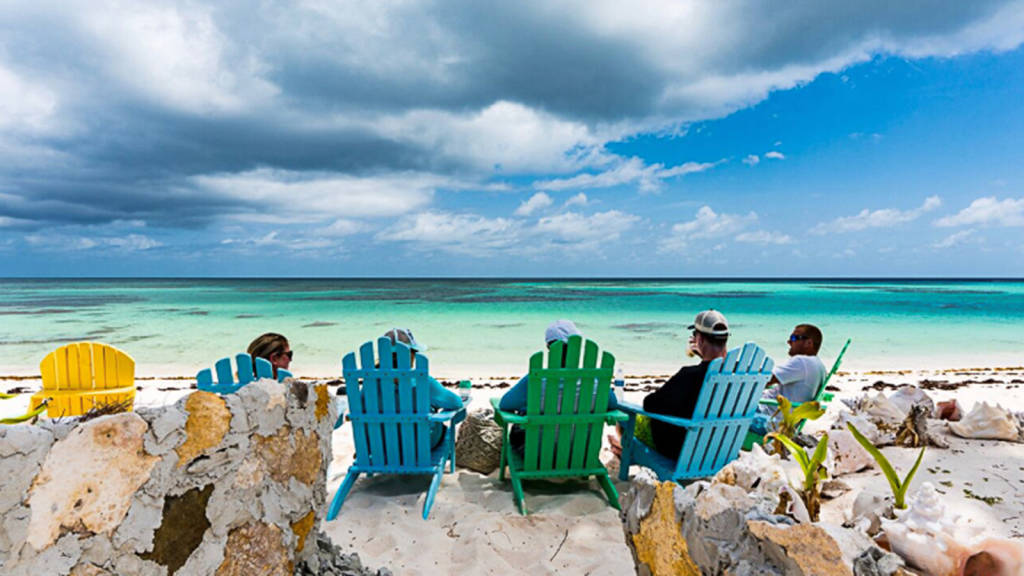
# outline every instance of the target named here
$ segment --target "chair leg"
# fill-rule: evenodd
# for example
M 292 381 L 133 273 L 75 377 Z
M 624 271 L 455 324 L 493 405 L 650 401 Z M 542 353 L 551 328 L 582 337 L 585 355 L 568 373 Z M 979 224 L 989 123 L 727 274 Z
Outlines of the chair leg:
M 602 487 L 611 505 L 617 510 L 621 510 L 618 498 L 618 494 L 607 473 L 595 475 L 598 481 Z
M 425 500 L 422 515 L 424 520 L 427 520 L 434 501 L 435 496 L 438 489 L 441 478 L 444 472 L 444 463 L 441 463 L 440 467 L 435 473 Z
M 525 504 L 525 500 L 520 479 L 510 472 L 510 475 L 513 487 L 514 497 L 515 502 L 521 514 L 524 515 L 528 514 Z
M 339 487 L 333 499 L 328 511 L 327 517 L 327 521 L 331 521 L 335 519 L 340 510 L 347 495 L 361 472 L 349 470 L 343 482 Z
M 508 461 L 507 452 L 508 449 L 507 438 L 505 443 L 504 441 L 500 453 L 499 476 L 500 481 L 505 481 L 505 469 Z
M 633 443 L 636 441 L 634 436 L 635 416 L 630 413 L 630 418 L 623 427 L 623 432 L 621 442 L 622 448 L 620 458 L 619 479 L 626 482 L 629 478 L 629 469 L 632 463 L 633 457 Z

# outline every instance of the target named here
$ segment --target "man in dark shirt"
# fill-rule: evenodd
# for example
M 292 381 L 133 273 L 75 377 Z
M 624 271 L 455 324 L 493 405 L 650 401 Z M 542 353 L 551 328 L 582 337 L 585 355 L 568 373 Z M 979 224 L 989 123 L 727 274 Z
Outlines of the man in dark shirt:
M 709 364 L 713 359 L 725 357 L 727 352 L 726 346 L 729 333 L 728 323 L 720 311 L 708 310 L 698 314 L 693 325 L 687 328 L 693 332 L 690 342 L 690 351 L 702 359 L 699 365 L 683 367 L 664 384 L 661 388 L 645 397 L 643 403 L 644 410 L 648 412 L 684 418 L 692 417 Z M 651 418 L 649 424 L 654 447 L 658 452 L 672 459 L 677 458 L 686 436 L 686 430 Z

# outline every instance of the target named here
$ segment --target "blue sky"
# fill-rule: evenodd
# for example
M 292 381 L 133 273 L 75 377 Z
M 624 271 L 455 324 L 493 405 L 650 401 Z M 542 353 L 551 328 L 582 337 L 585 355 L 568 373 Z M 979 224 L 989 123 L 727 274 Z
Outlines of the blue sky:
M 626 12 L 615 2 L 520 3 L 484 9 L 475 2 L 337 3 L 278 4 L 158 2 L 133 7 L 102 0 L 71 9 L 15 2 L 0 9 L 0 276 L 1023 276 L 1024 257 L 1024 6 L 1021 2 L 817 3 L 778 11 L 763 3 L 643 2 Z

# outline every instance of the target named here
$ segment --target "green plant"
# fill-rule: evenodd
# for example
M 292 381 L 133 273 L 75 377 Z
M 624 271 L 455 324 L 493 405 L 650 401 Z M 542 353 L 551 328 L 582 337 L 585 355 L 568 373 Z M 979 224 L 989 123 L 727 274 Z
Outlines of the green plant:
M 777 396 L 778 408 L 776 412 L 780 417 L 777 422 L 775 431 L 774 452 L 782 455 L 782 443 L 776 438 L 781 437 L 792 439 L 797 432 L 800 424 L 803 420 L 814 420 L 822 416 L 825 412 L 817 401 L 805 402 L 794 408 L 789 400 L 783 396 Z
M 854 427 L 851 423 L 847 423 L 848 428 L 856 439 L 873 457 L 887 478 L 894 495 L 894 507 L 898 509 L 906 509 L 905 496 L 911 482 L 922 461 L 925 450 L 923 446 L 916 461 L 902 482 L 896 472 L 884 454 Z
M 812 455 L 808 455 L 805 449 L 789 438 L 775 433 L 768 434 L 788 449 L 800 466 L 804 475 L 804 480 L 800 495 L 806 506 L 810 517 L 812 521 L 817 521 L 820 510 L 820 491 L 819 487 L 820 481 L 828 477 L 824 462 L 827 455 L 828 443 L 828 435 L 826 434 L 820 439 Z

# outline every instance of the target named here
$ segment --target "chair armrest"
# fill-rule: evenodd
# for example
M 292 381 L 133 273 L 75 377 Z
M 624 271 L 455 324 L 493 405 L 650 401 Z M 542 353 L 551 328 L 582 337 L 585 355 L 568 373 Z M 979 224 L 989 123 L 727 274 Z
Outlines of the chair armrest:
M 630 413 L 639 415 L 643 415 L 651 419 L 660 421 L 674 426 L 686 428 L 694 427 L 695 422 L 691 419 L 683 418 L 648 412 L 638 405 L 624 402 L 619 402 L 619 411 L 629 414 Z
M 618 404 L 618 410 L 625 413 L 631 413 L 635 414 L 640 413 L 644 413 L 642 406 L 624 401 L 620 401 Z
M 832 402 L 834 398 L 834 394 L 832 393 L 823 393 L 820 400 L 821 403 L 825 403 Z
M 615 410 L 607 413 L 605 419 L 606 423 L 610 424 L 614 422 L 624 421 L 629 419 L 629 415 L 624 412 L 620 410 Z
M 459 422 L 465 418 L 465 408 L 460 409 L 436 412 L 429 415 L 428 418 L 431 422 L 446 422 L 457 418 L 461 413 L 462 417 L 454 421 Z

